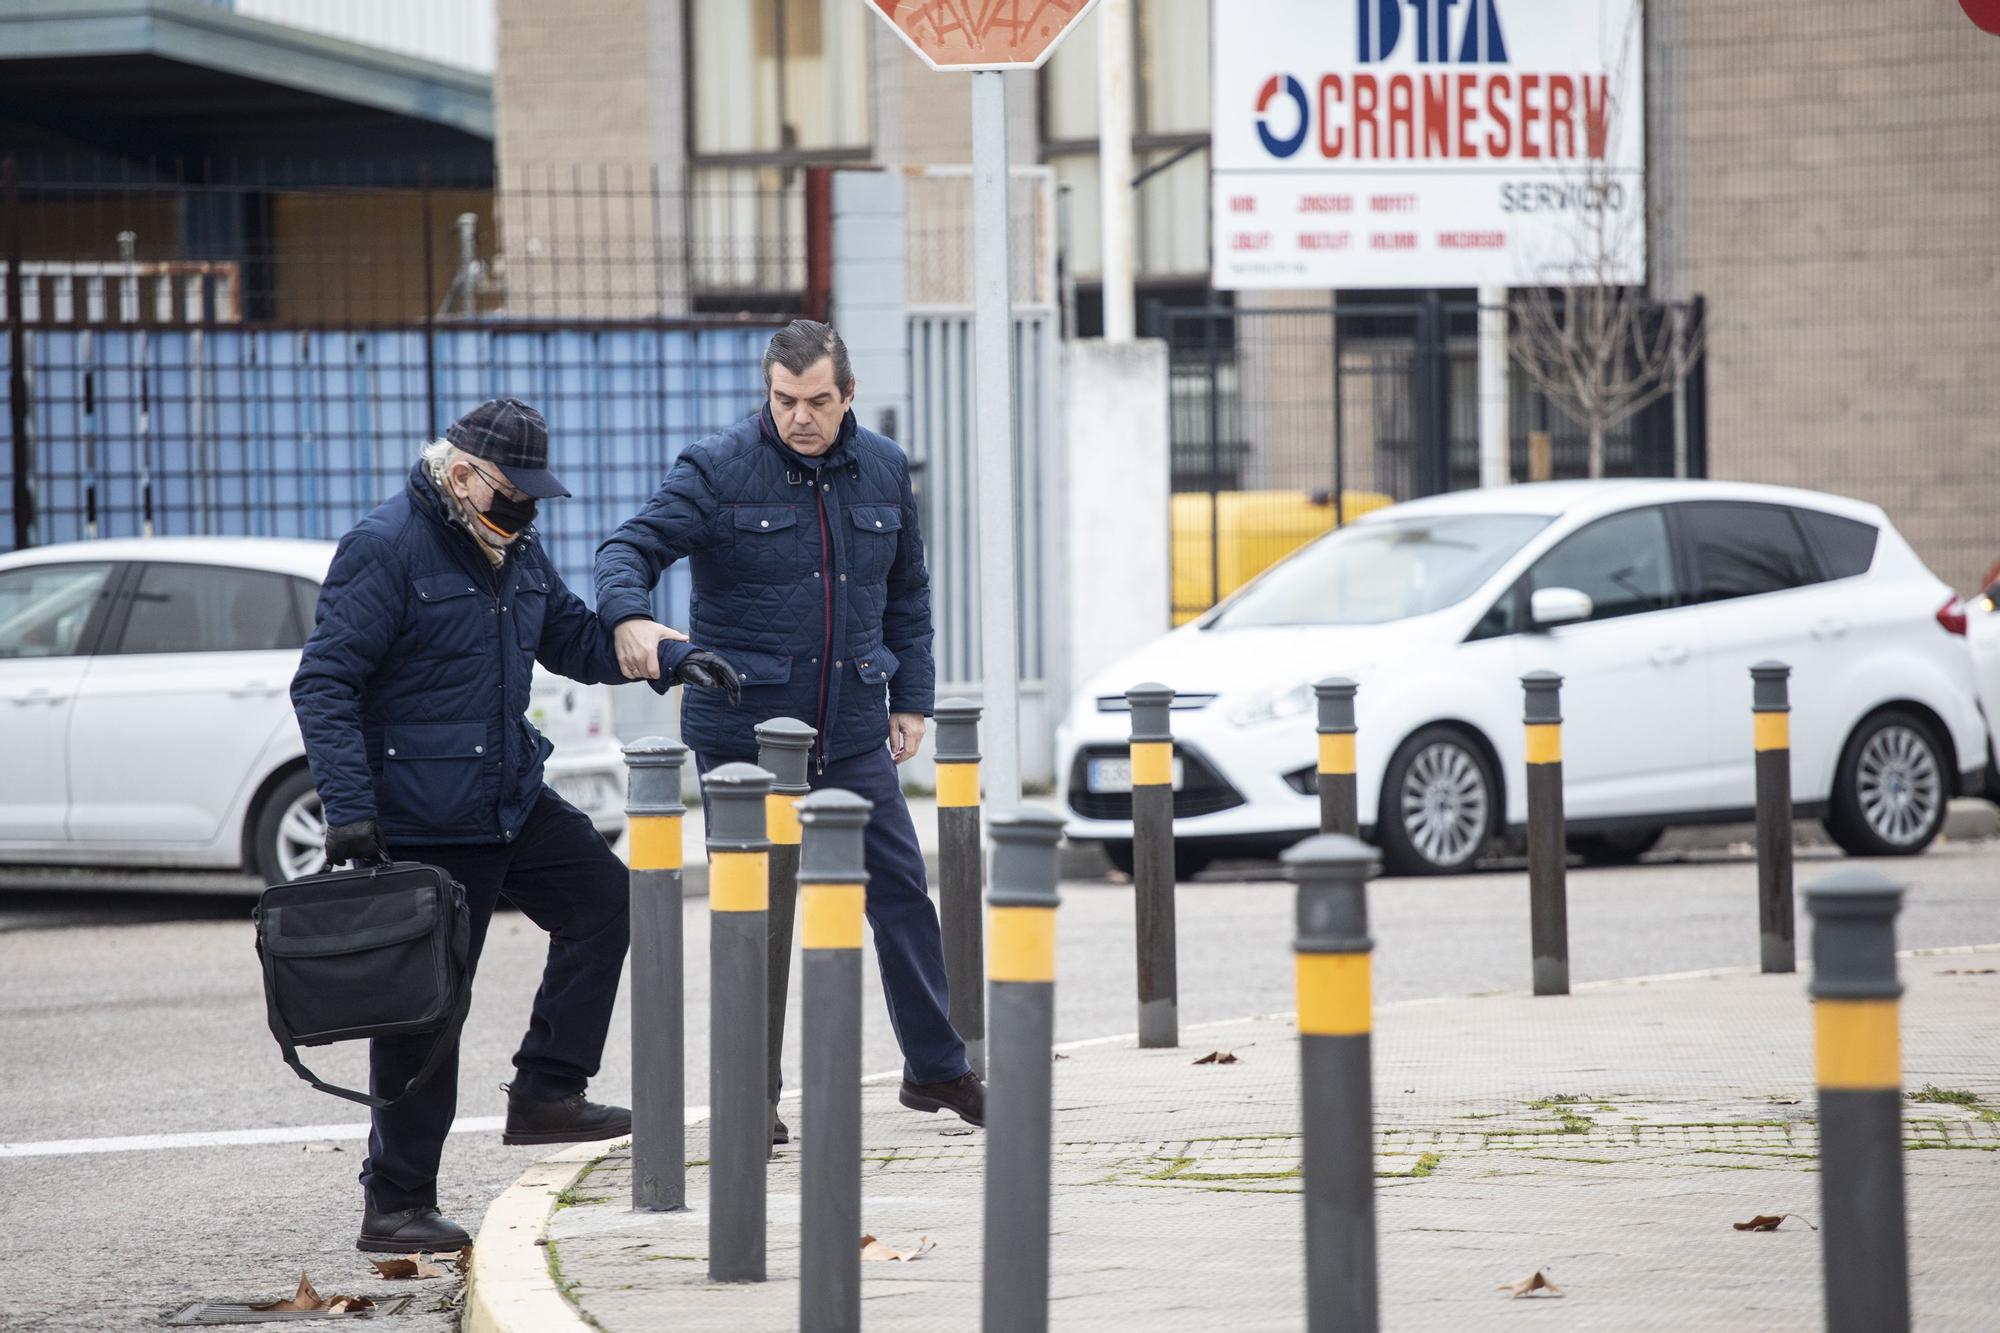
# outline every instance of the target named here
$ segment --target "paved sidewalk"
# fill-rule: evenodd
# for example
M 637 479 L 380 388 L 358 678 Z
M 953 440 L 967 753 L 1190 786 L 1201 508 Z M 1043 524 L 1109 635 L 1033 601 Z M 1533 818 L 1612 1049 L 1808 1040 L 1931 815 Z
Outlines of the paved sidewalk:
M 1731 1228 L 1757 1214 L 1819 1215 L 1809 1010 L 1801 977 L 1732 974 L 1590 987 L 1565 1000 L 1510 995 L 1388 1006 L 1377 1011 L 1376 1056 L 1380 1251 L 1386 1328 L 1460 1330 L 1526 1323 L 1561 1330 L 1819 1327 L 1819 1237 L 1795 1219 L 1766 1235 Z M 1140 1053 L 1126 1040 L 1071 1048 L 1056 1071 L 1052 1324 L 1070 1329 L 1297 1329 L 1303 1325 L 1296 1037 L 1289 1019 L 1250 1020 L 1183 1033 L 1182 1050 Z M 1994 1239 L 2000 1219 L 2000 979 L 2000 951 L 1903 959 L 1905 1082 L 1976 1095 L 1982 1104 L 1908 1103 L 1905 1127 L 1915 1311 L 1921 1328 L 1988 1328 L 2000 1296 Z M 692 1170 L 693 1212 L 637 1215 L 629 1210 L 629 1154 L 621 1146 L 589 1171 L 550 1217 L 547 1253 L 573 1300 L 603 1330 L 776 1330 L 797 1327 L 799 1146 L 782 1149 L 770 1172 L 770 1282 L 756 1286 L 708 1286 L 702 1169 Z M 866 1263 L 864 1322 L 872 1329 L 976 1328 L 981 1264 L 982 1137 L 899 1108 L 889 1082 L 866 1090 L 864 1218 L 868 1231 L 905 1248 L 926 1234 L 938 1247 L 918 1263 Z M 1562 1299 L 1511 1300 L 1494 1288 L 1541 1268 L 1566 1291 Z M 1236 1064 L 1193 1066 L 1211 1048 L 1235 1052 Z M 706 1155 L 698 1127 L 689 1152 Z

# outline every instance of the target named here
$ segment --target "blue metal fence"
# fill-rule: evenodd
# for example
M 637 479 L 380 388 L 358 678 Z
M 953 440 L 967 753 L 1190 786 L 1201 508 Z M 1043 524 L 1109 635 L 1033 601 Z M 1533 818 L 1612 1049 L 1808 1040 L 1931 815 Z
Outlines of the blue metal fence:
M 570 325 L 440 328 L 433 337 L 439 423 L 431 423 L 423 329 L 119 328 L 30 330 L 26 336 L 32 451 L 34 545 L 137 535 L 239 535 L 335 539 L 375 504 L 399 490 L 420 446 L 457 413 L 489 397 L 510 393 L 538 406 L 550 422 L 554 464 L 577 498 L 546 504 L 537 526 L 562 575 L 585 600 L 594 600 L 590 570 L 595 545 L 649 497 L 682 447 L 754 410 L 762 394 L 759 361 L 772 329 L 735 324 L 699 327 Z M 0 548 L 13 544 L 11 430 L 0 413 Z M 687 574 L 677 567 L 662 587 L 658 611 L 670 624 L 686 623 Z M 0 378 L 8 373 L 7 344 L 0 339 Z

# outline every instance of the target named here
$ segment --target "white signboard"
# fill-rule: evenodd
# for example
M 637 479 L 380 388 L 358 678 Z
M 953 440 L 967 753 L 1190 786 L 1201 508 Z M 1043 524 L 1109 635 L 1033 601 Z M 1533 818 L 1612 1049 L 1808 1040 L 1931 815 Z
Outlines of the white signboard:
M 1217 288 L 1419 288 L 1643 281 L 1645 270 L 1644 140 L 1640 0 L 1213 0 L 1213 281 Z

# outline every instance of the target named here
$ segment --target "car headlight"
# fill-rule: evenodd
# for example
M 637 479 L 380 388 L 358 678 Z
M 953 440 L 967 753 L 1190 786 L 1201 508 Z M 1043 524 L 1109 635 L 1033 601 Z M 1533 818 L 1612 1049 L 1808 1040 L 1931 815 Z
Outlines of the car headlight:
M 1250 726 L 1300 716 L 1313 711 L 1316 705 L 1316 698 L 1311 681 L 1294 686 L 1272 689 L 1253 696 L 1231 711 L 1230 720 L 1238 726 Z

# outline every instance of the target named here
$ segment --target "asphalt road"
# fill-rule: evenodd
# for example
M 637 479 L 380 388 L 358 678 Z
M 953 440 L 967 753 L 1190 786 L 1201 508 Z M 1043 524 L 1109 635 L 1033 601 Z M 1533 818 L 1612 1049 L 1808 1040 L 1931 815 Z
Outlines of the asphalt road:
M 266 1030 L 245 896 L 0 889 L 0 1329 L 143 1329 L 193 1299 L 269 1299 L 289 1293 L 304 1270 L 322 1292 L 407 1293 L 373 1280 L 351 1244 L 359 1218 L 360 1108 L 313 1092 L 286 1071 Z M 1581 981 L 1755 963 L 1754 868 L 1744 859 L 1714 855 L 1613 871 L 1571 872 L 1572 972 Z M 1454 879 L 1381 881 L 1371 889 L 1378 997 L 1385 1001 L 1526 987 L 1529 976 L 1524 877 L 1505 871 Z M 1291 892 L 1283 883 L 1188 885 L 1178 897 L 1183 1026 L 1291 1008 Z M 1118 885 L 1069 885 L 1060 914 L 1059 1041 L 1123 1033 L 1134 1025 L 1131 895 Z M 526 919 L 508 913 L 494 924 L 467 1033 L 460 1114 L 493 1119 L 536 984 L 545 939 Z M 1911 886 L 1899 941 L 1907 949 L 2000 942 L 2000 843 L 1950 843 L 1919 859 L 1878 867 Z M 454 1135 L 445 1152 L 442 1206 L 472 1228 L 489 1201 L 531 1161 L 532 1150 L 503 1148 L 490 1122 Z M 706 905 L 688 905 L 690 1102 L 706 1098 Z M 627 1092 L 629 1027 L 621 1004 L 596 1094 L 621 1101 Z M 889 1071 L 898 1060 L 871 973 L 865 1068 Z M 328 1072 L 360 1078 L 360 1051 L 320 1050 Z M 1838 863 L 1829 852 L 1801 852 L 1802 883 Z M 409 1329 L 448 1330 L 455 1316 L 442 1311 L 400 1321 Z M 120 1150 L 119 1137 L 211 1135 Z M 420 1307 L 449 1294 L 443 1283 L 422 1283 Z M 239 1132 L 259 1130 L 277 1141 L 242 1142 Z M 1190 1029 L 1182 1040 L 1195 1056 L 1202 1034 Z M 788 1072 L 797 1071 L 795 1008 Z

